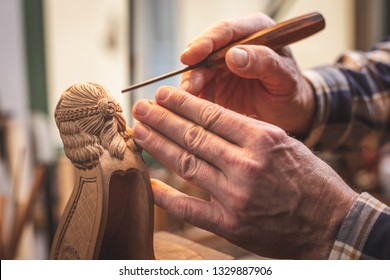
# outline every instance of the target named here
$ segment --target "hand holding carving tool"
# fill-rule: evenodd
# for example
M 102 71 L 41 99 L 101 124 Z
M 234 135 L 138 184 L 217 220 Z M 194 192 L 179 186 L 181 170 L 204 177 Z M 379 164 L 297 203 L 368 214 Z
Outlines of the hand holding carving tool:
M 199 63 L 185 67 L 185 68 L 170 72 L 162 75 L 128 87 L 122 90 L 123 93 L 142 87 L 147 85 L 185 72 L 200 67 L 206 67 L 210 68 L 225 63 L 225 56 L 228 50 L 233 46 L 246 44 L 259 45 L 263 45 L 275 50 L 276 50 L 303 39 L 321 30 L 325 27 L 325 21 L 322 15 L 318 12 L 314 12 L 282 22 L 270 27 L 257 32 L 245 38 L 241 39 L 218 50 L 209 55 L 207 58 Z

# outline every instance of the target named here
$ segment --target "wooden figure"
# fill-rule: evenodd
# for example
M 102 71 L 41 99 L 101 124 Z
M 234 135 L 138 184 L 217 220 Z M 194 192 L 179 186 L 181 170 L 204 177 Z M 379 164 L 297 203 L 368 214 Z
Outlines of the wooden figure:
M 98 84 L 90 83 L 80 83 L 70 87 L 62 94 L 55 111 L 55 118 L 64 146 L 65 153 L 77 170 L 75 186 L 61 219 L 52 245 L 50 259 L 154 259 L 153 240 L 153 200 L 149 177 L 139 150 L 133 141 L 131 135 L 131 129 L 127 126 L 120 106 L 109 94 L 107 90 Z

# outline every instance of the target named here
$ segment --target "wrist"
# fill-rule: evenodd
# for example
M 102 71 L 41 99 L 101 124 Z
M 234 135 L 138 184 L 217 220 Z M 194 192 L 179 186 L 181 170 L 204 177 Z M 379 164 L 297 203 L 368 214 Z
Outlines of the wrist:
M 309 206 L 314 213 L 311 226 L 309 223 L 309 228 L 312 229 L 312 234 L 305 240 L 306 244 L 302 244 L 304 250 L 302 250 L 302 258 L 307 259 L 328 259 L 338 234 L 344 221 L 357 198 L 358 194 L 351 189 L 336 173 L 334 177 L 326 179 L 323 185 L 318 183 L 316 187 L 319 193 L 316 196 L 311 198 L 313 204 Z
M 300 158 L 300 163 L 299 172 L 294 175 L 294 181 L 299 182 L 299 191 L 301 195 L 299 201 L 294 210 L 297 224 L 297 231 L 294 237 L 290 240 L 291 246 L 297 254 L 292 257 L 299 259 L 328 259 L 338 234 L 344 221 L 356 200 L 358 196 L 330 166 L 316 156 L 301 143 L 295 141 L 295 150 L 299 152 L 293 157 Z

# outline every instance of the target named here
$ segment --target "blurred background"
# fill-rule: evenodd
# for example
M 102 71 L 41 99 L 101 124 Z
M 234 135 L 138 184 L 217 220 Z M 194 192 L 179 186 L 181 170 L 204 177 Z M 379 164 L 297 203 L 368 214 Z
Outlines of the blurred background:
M 120 90 L 129 85 L 181 67 L 178 57 L 192 39 L 216 21 L 261 11 L 280 21 L 314 11 L 322 12 L 326 20 L 326 29 L 315 36 L 290 46 L 301 69 L 333 63 L 345 50 L 354 49 L 365 50 L 390 31 L 390 2 L 383 0 L 244 0 L 66 0 L 0 0 L 0 255 L 0 259 L 47 259 L 51 243 L 61 214 L 73 187 L 74 168 L 63 154 L 62 145 L 54 121 L 53 112 L 61 93 L 72 84 L 85 81 L 93 81 L 105 86 L 122 105 L 128 124 L 132 127 L 131 107 L 138 98 L 153 98 L 155 90 L 162 85 L 178 85 L 180 77 L 175 77 L 137 90 L 130 94 L 121 95 Z M 387 202 L 389 191 L 390 159 L 384 154 L 378 153 L 381 143 L 375 135 L 369 135 L 358 151 L 334 153 L 324 152 L 321 156 L 333 166 L 350 185 L 361 191 L 369 191 Z M 171 231 L 239 258 L 254 257 L 216 237 L 172 218 L 165 212 L 156 208 L 155 229 Z M 202 197 L 208 196 L 194 188 L 145 154 L 151 177 L 157 177 L 185 192 Z

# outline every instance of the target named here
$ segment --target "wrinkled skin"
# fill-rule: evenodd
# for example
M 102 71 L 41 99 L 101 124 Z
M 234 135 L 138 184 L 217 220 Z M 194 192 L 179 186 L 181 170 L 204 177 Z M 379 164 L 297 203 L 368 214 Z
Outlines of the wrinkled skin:
M 262 256 L 277 258 L 323 259 L 328 257 L 338 231 L 345 217 L 357 196 L 331 168 L 318 158 L 300 142 L 287 135 L 286 131 L 294 133 L 306 133 L 312 121 L 314 103 L 310 87 L 302 77 L 291 56 L 282 56 L 266 48 L 257 46 L 245 46 L 249 54 L 249 68 L 234 68 L 234 51 L 227 54 L 227 68 L 216 70 L 203 69 L 194 70 L 183 77 L 182 89 L 163 87 L 157 91 L 155 101 L 139 100 L 133 108 L 133 115 L 139 122 L 134 126 L 133 135 L 135 142 L 169 168 L 193 184 L 211 193 L 211 201 L 205 201 L 186 195 L 158 180 L 152 180 L 155 203 L 159 206 L 194 225 L 213 232 L 242 247 Z M 190 64 L 198 62 L 214 50 L 243 35 L 273 24 L 261 14 L 222 23 L 201 34 L 182 55 L 182 62 Z M 257 120 L 244 115 L 255 115 Z
M 285 48 L 276 52 L 264 46 L 242 45 L 230 49 L 226 56 L 226 66 L 214 69 L 200 68 L 188 72 L 183 75 L 181 88 L 195 95 L 221 105 L 235 111 L 276 125 L 291 133 L 298 134 L 305 134 L 312 124 L 314 112 L 314 103 L 312 90 L 309 84 L 302 76 L 295 62 L 289 49 Z M 214 51 L 238 39 L 275 24 L 272 20 L 263 14 L 255 14 L 246 17 L 228 21 L 219 22 L 196 38 L 182 54 L 181 59 L 183 63 L 191 65 L 201 61 Z

